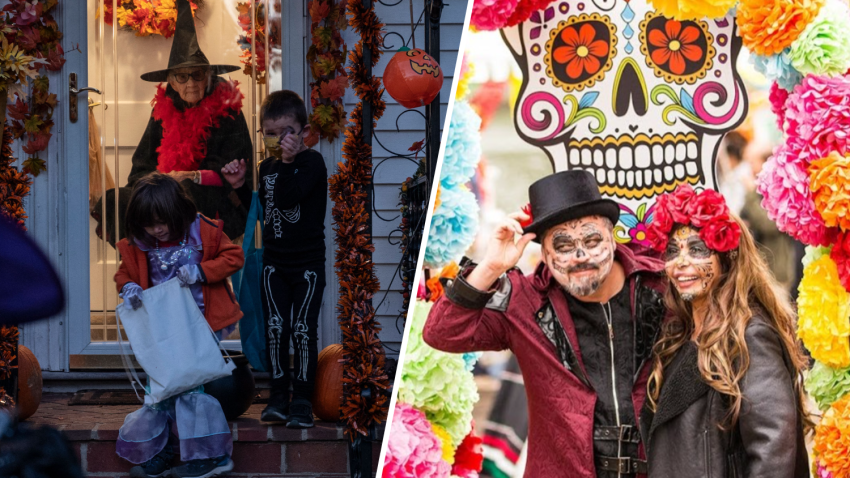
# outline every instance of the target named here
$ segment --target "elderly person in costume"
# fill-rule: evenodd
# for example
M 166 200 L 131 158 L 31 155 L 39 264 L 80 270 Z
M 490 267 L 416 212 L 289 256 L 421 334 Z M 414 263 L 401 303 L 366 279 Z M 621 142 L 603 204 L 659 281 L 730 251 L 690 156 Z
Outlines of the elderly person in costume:
M 619 205 L 602 197 L 591 173 L 576 170 L 557 173 L 533 183 L 529 190 L 533 218 L 519 212 L 506 219 L 494 232 L 483 260 L 475 267 L 465 260 L 461 272 L 432 309 L 424 330 L 424 340 L 433 347 L 451 353 L 511 349 L 520 363 L 527 394 L 529 415 L 527 477 L 613 478 L 643 476 L 647 471 L 637 421 L 646 395 L 646 385 L 651 366 L 651 351 L 665 312 L 662 301 L 661 262 L 615 242 L 612 229 L 619 217 Z M 526 245 L 533 240 L 542 244 L 543 261 L 530 276 L 524 276 L 515 267 Z M 531 221 L 524 230 L 519 221 Z
M 236 83 L 219 78 L 217 75 L 238 70 L 239 66 L 225 65 L 211 65 L 199 46 L 189 3 L 185 0 L 177 0 L 178 14 L 175 33 L 167 69 L 147 73 L 141 76 L 144 81 L 167 82 L 166 86 L 158 86 L 149 123 L 132 159 L 133 166 L 128 180 L 130 189 L 138 179 L 156 170 L 171 175 L 186 187 L 200 212 L 209 218 L 218 218 L 224 220 L 224 232 L 229 237 L 237 237 L 243 234 L 247 216 L 247 205 L 243 206 L 232 192 L 232 187 L 221 177 L 221 168 L 231 161 L 245 158 L 250 164 L 252 153 L 251 137 L 245 117 L 241 111 L 243 96 Z
M 795 316 L 786 294 L 771 273 L 747 228 L 729 210 L 723 197 L 711 189 L 697 194 L 689 185 L 682 185 L 673 193 L 658 198 L 648 236 L 654 248 L 663 254 L 669 287 L 666 298 L 671 317 L 665 324 L 655 350 L 654 365 L 649 381 L 649 398 L 641 416 L 641 432 L 646 443 L 650 478 L 707 477 L 715 476 L 797 478 L 810 476 L 804 437 L 805 401 L 801 377 L 807 362 L 795 337 Z

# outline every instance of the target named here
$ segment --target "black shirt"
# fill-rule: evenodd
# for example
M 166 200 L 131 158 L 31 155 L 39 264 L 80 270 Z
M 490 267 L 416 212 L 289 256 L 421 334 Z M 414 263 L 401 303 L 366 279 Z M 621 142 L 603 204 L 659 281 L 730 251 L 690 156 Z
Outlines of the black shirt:
M 636 426 L 636 418 L 632 399 L 635 371 L 634 322 L 631 317 L 631 303 L 627 281 L 622 290 L 607 303 L 583 302 L 566 293 L 570 314 L 574 322 L 579 344 L 579 350 L 590 382 L 597 395 L 594 413 L 594 427 L 604 426 L 613 427 L 617 426 L 616 411 L 618 407 L 621 425 Z M 594 456 L 618 457 L 618 442 L 594 440 Z M 619 456 L 637 458 L 638 446 L 634 443 L 622 443 Z M 617 473 L 597 470 L 597 476 L 601 478 L 617 477 Z M 610 338 L 608 323 L 606 317 L 609 312 L 609 305 L 614 339 Z M 612 380 L 612 360 L 611 346 L 613 342 L 615 367 Z M 613 379 L 616 380 L 616 408 L 613 390 Z
M 297 267 L 325 261 L 324 223 L 326 213 L 328 193 L 327 170 L 322 155 L 314 150 L 308 149 L 297 154 L 290 164 L 274 158 L 269 158 L 260 163 L 258 193 L 264 220 L 263 244 L 264 248 L 263 261 L 285 268 Z M 251 191 L 247 184 L 237 191 L 244 205 L 250 204 Z

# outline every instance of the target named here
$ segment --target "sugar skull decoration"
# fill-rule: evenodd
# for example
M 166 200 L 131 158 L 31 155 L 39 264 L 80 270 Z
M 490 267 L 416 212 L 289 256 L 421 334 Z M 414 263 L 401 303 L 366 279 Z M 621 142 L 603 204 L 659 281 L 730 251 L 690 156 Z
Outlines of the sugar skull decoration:
M 385 69 L 383 80 L 387 93 L 406 108 L 413 108 L 426 105 L 432 102 L 439 92 L 443 83 L 443 73 L 441 67 L 433 58 L 421 49 L 410 49 L 403 47 L 392 58 Z
M 620 223 L 615 227 L 617 240 L 624 243 L 633 241 L 648 244 L 645 234 L 655 196 L 672 191 L 680 183 L 716 189 L 715 158 L 722 136 L 745 120 L 747 105 L 746 89 L 734 65 L 741 46 L 733 15 L 711 20 L 676 20 L 665 17 L 642 0 L 571 0 L 552 3 L 548 8 L 533 13 L 527 21 L 501 31 L 522 71 L 522 85 L 515 110 L 515 126 L 522 139 L 545 150 L 556 172 L 576 168 L 593 172 L 604 195 L 621 203 Z

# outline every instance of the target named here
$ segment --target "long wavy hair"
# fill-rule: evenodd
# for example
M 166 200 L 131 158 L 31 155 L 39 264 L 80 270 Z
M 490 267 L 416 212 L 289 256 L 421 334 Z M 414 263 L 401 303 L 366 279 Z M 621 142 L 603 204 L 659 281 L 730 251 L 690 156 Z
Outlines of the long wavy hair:
M 745 338 L 746 327 L 755 313 L 761 314 L 776 330 L 793 369 L 798 411 L 805 427 L 811 426 L 805 406 L 805 395 L 803 391 L 802 373 L 809 363 L 795 335 L 796 317 L 787 294 L 775 279 L 749 231 L 739 218 L 731 215 L 742 229 L 737 254 L 725 253 L 720 254 L 721 273 L 715 285 L 708 292 L 708 309 L 701 332 L 696 338 L 699 371 L 704 382 L 728 399 L 729 409 L 725 420 L 718 426 L 729 430 L 737 421 L 743 402 L 740 383 L 749 366 L 749 353 Z M 649 406 L 654 412 L 664 381 L 664 370 L 670 363 L 678 350 L 690 340 L 694 330 L 692 303 L 684 300 L 671 283 L 664 299 L 672 317 L 663 326 L 660 338 L 654 348 L 653 368 L 648 383 Z

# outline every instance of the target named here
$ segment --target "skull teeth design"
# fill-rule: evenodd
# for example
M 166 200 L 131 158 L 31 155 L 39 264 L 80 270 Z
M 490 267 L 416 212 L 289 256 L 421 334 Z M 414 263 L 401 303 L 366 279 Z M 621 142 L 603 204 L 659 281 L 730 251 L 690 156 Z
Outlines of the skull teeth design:
M 699 156 L 701 139 L 696 133 L 681 133 L 649 136 L 644 135 L 597 138 L 590 140 L 570 140 L 568 150 L 569 167 L 589 171 L 595 176 L 603 194 L 630 199 L 640 199 L 671 191 L 681 182 L 697 184 L 702 174 Z

